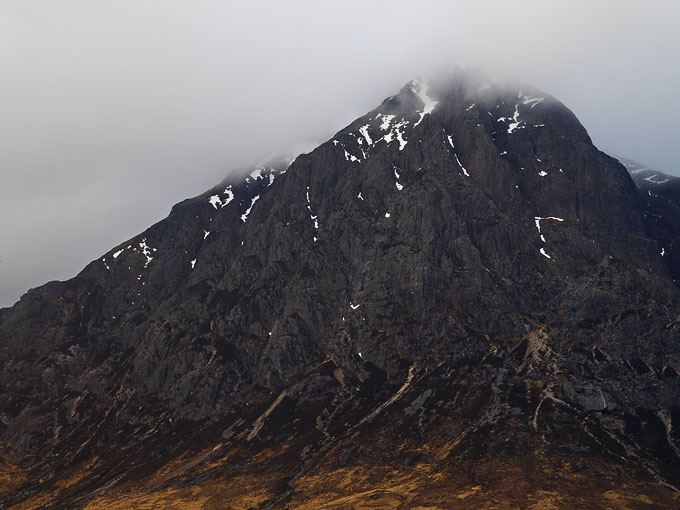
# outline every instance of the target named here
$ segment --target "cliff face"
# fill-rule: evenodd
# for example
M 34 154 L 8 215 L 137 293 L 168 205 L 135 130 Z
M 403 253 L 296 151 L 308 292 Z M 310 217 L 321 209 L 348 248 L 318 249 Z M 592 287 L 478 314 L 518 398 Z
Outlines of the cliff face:
M 648 235 L 656 240 L 660 248 L 660 255 L 665 258 L 670 274 L 674 281 L 680 280 L 680 252 L 676 244 L 680 236 L 680 178 L 650 169 L 632 160 L 625 158 L 619 158 L 622 163 L 628 170 L 639 191 L 643 204 L 642 212 Z
M 258 167 L 246 179 L 230 179 L 201 196 L 177 204 L 167 218 L 88 265 L 77 277 L 29 291 L 14 307 L 0 311 L 0 439 L 6 460 L 0 504 L 57 508 L 138 508 L 196 504 L 195 508 L 341 508 L 373 501 L 377 508 L 468 508 L 537 504 L 569 509 L 589 501 L 590 508 L 667 507 L 678 502 L 673 487 L 680 487 L 680 314 L 680 294 L 676 284 L 678 224 L 671 214 L 664 220 L 619 162 L 596 149 L 575 116 L 560 102 L 533 89 L 480 83 L 465 75 L 439 82 L 414 81 L 308 154 Z M 678 211 L 678 197 L 668 195 L 664 207 Z

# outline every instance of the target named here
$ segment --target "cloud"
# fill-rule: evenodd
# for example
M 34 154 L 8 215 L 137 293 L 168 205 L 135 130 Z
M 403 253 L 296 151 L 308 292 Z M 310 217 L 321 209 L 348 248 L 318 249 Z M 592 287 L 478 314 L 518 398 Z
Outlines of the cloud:
M 304 141 L 322 140 L 393 93 L 412 77 L 452 63 L 465 62 L 528 82 L 563 100 L 581 118 L 597 145 L 669 172 L 679 172 L 673 151 L 678 105 L 675 92 L 680 75 L 675 53 L 680 43 L 675 25 L 680 9 L 674 2 L 624 2 L 544 1 L 348 1 L 333 4 L 315 1 L 273 2 L 166 1 L 27 0 L 0 3 L 0 134 L 0 167 L 2 171 L 0 202 L 0 305 L 8 305 L 29 287 L 57 278 L 68 278 L 101 253 L 165 216 L 174 202 L 199 193 L 222 180 L 229 171 Z

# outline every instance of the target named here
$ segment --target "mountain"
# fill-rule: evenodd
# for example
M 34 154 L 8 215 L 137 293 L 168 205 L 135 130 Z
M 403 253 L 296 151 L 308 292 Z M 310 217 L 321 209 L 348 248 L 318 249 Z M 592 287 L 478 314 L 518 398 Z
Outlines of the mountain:
M 626 167 L 637 186 L 646 191 L 651 190 L 658 191 L 677 188 L 680 182 L 680 178 L 673 176 L 648 168 L 640 163 L 630 159 L 619 156 L 615 157 Z
M 593 508 L 674 508 L 680 505 L 680 290 L 676 283 L 680 197 L 636 184 L 619 161 L 598 150 L 574 114 L 557 100 L 531 87 L 484 82 L 460 73 L 437 81 L 415 80 L 309 153 L 266 163 L 173 207 L 170 216 L 88 264 L 75 278 L 30 290 L 15 306 L 0 311 L 0 508 L 106 509 L 131 508 L 315 508 Z
M 647 226 L 647 233 L 655 239 L 661 248 L 660 254 L 666 258 L 669 270 L 674 281 L 680 280 L 680 256 L 676 244 L 680 236 L 680 178 L 650 169 L 635 161 L 626 158 L 618 157 L 622 164 L 626 167 L 642 195 L 643 203 L 642 213 Z

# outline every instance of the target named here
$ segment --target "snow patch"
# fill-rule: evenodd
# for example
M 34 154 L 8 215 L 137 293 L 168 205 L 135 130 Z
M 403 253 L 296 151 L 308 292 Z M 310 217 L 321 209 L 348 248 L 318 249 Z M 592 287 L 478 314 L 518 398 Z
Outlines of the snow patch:
M 523 95 L 520 91 L 518 98 L 523 100 L 521 104 L 527 105 L 531 105 L 530 108 L 533 109 L 537 104 L 541 103 L 544 99 L 543 97 L 531 97 Z
M 145 269 L 153 259 L 152 255 L 151 257 L 152 249 L 155 253 L 156 250 L 149 247 L 146 242 L 146 238 L 143 238 L 141 242 L 140 241 L 139 246 L 142 250 L 142 252 L 146 259 L 145 265 Z
M 407 142 L 403 137 L 404 132 L 399 130 L 400 129 L 394 129 L 396 130 L 397 140 L 398 140 L 400 145 L 399 148 L 400 152 L 406 146 Z M 401 123 L 394 127 L 397 128 L 403 123 Z
M 264 166 L 258 165 L 249 175 L 246 179 L 247 182 L 249 178 L 255 180 L 261 178 L 263 173 L 265 170 Z
M 241 218 L 244 223 L 246 222 L 247 218 L 251 211 L 255 203 L 260 197 L 259 195 L 258 195 L 253 198 L 251 203 L 245 213 L 241 215 Z
M 439 102 L 430 97 L 428 93 L 430 89 L 429 84 L 425 81 L 417 80 L 412 82 L 411 87 L 411 91 L 415 93 L 424 104 L 423 110 L 419 112 L 420 116 L 414 127 L 420 124 L 426 114 L 431 114 Z
M 395 115 L 389 115 L 377 114 L 379 115 L 375 118 L 382 118 L 382 122 L 380 126 L 380 130 L 386 131 L 388 130 L 392 121 L 395 117 Z
M 394 139 L 398 140 L 400 144 L 399 150 L 403 150 L 407 143 L 405 136 L 404 138 L 405 132 L 404 128 L 409 124 L 410 121 L 402 120 L 392 125 L 395 115 L 390 115 L 378 114 L 375 119 L 383 119 L 380 128 L 383 131 L 390 131 L 376 141 L 371 141 L 372 145 L 382 140 L 384 140 L 387 144 L 391 143 Z
M 562 222 L 566 221 L 562 218 L 556 217 L 535 217 L 535 224 L 539 233 L 541 232 L 540 221 L 545 220 L 553 220 L 561 222 Z
M 225 200 L 222 203 L 221 207 L 223 207 L 230 203 L 234 198 L 234 195 L 232 191 L 232 187 L 230 184 L 229 186 L 225 188 L 224 192 L 227 196 Z
M 193 259 L 191 262 L 191 268 L 193 269 L 195 266 L 197 259 Z
M 397 190 L 399 191 L 403 190 L 403 186 L 399 183 L 400 175 L 397 171 L 396 167 L 394 167 L 393 170 L 395 177 L 397 180 L 395 183 Z
M 369 134 L 368 130 L 369 124 L 366 124 L 359 129 L 360 134 L 364 137 L 369 145 L 373 145 L 373 142 Z
M 540 171 L 538 174 L 539 176 L 544 177 L 548 175 L 548 173 L 544 171 Z
M 123 248 L 113 254 L 113 258 L 115 259 L 126 249 L 124 248 Z
M 312 212 L 311 203 L 309 195 L 309 186 L 307 186 L 306 196 L 307 204 L 308 202 L 307 209 L 308 209 L 310 213 L 310 217 L 312 220 L 314 224 L 314 228 L 317 229 L 319 228 L 317 219 L 319 215 L 313 215 Z M 317 242 L 317 237 L 313 237 L 314 242 Z
M 644 180 L 649 182 L 653 184 L 662 184 L 669 181 L 669 179 L 664 179 L 657 181 L 654 180 L 654 178 L 656 178 L 658 174 L 654 174 L 654 175 L 644 178 Z
M 508 128 L 507 133 L 511 134 L 511 133 L 522 126 L 520 126 L 524 121 L 518 119 L 519 116 L 518 105 L 515 106 L 515 111 L 512 118 L 513 122 L 509 124 Z
M 348 160 L 354 162 L 360 162 L 359 158 L 351 154 L 343 147 L 346 160 Z
M 556 217 L 534 217 L 535 224 L 542 242 L 545 243 L 546 241 L 541 231 L 541 220 L 552 220 L 560 222 L 566 221 L 562 218 Z M 545 251 L 543 246 L 539 251 L 544 256 L 549 259 L 552 259 Z
M 396 138 L 398 140 L 400 145 L 399 150 L 403 150 L 408 141 L 404 137 L 404 131 L 402 128 L 408 124 L 408 121 L 401 121 L 393 126 L 392 127 L 391 131 L 382 137 L 381 140 L 383 140 L 388 144 L 392 142 L 392 140 Z
M 456 154 L 454 154 L 457 162 L 463 171 L 464 175 L 468 177 L 470 176 L 466 169 L 463 166 L 459 159 L 458 155 Z
M 214 195 L 209 198 L 209 199 L 210 204 L 216 209 L 219 207 L 217 206 L 222 204 L 222 202 L 220 198 L 219 195 Z
M 650 169 L 646 168 L 637 168 L 639 169 L 630 170 L 630 173 L 633 174 L 637 174 Z

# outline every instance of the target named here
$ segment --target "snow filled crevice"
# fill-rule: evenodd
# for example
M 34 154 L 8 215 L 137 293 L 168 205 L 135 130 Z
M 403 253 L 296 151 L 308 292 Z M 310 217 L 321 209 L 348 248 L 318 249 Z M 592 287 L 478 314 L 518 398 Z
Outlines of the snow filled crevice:
M 455 151 L 455 147 L 451 135 L 447 135 L 447 138 L 450 145 L 454 152 L 454 155 L 457 163 L 463 172 L 464 176 L 470 177 L 470 175 L 462 164 L 457 153 Z
M 227 196 L 225 200 L 223 202 L 221 207 L 223 207 L 229 204 L 234 198 L 234 196 L 231 185 L 229 185 L 229 186 L 225 188 L 224 192 Z
M 458 155 L 455 153 L 454 153 L 456 160 L 458 164 L 462 170 L 465 176 L 470 177 L 469 173 L 467 171 L 460 161 Z
M 535 217 L 534 219 L 536 227 L 540 237 L 541 241 L 545 244 L 546 240 L 541 230 L 541 221 L 547 220 L 551 220 L 559 222 L 563 222 L 566 221 L 562 218 L 556 217 Z M 546 253 L 544 247 L 540 247 L 539 251 L 543 256 L 549 259 L 553 259 L 550 255 Z
M 368 128 L 369 128 L 369 124 L 365 124 L 367 125 L 362 126 L 359 130 L 360 133 L 366 141 L 369 146 L 373 145 L 373 142 L 370 136 Z
M 310 214 L 310 217 L 313 222 L 314 227 L 315 231 L 319 229 L 318 219 L 318 215 L 314 215 L 312 211 L 311 202 L 309 194 L 309 186 L 307 186 L 306 191 L 307 208 Z M 318 239 L 315 235 L 312 240 L 316 243 Z
M 508 128 L 507 133 L 511 134 L 512 132 L 521 127 L 521 124 L 525 121 L 521 120 L 517 120 L 519 116 L 518 105 L 516 105 L 514 114 L 512 118 L 513 122 L 511 122 L 508 126 Z
M 245 223 L 255 203 L 260 197 L 259 195 L 258 195 L 253 198 L 251 203 L 249 207 L 247 209 L 244 214 L 241 215 L 241 220 Z
M 499 117 L 496 122 L 509 122 L 507 130 L 507 134 L 512 134 L 515 130 L 526 127 L 525 125 L 525 121 L 519 119 L 519 104 L 515 105 L 515 109 L 512 117 Z
M 414 125 L 414 127 L 419 125 L 427 114 L 431 114 L 439 103 L 429 95 L 430 88 L 428 82 L 421 80 L 416 80 L 411 83 L 411 91 L 415 93 L 424 105 L 422 110 L 418 112 L 420 116 L 419 120 Z
M 393 167 L 394 175 L 396 180 L 395 184 L 398 191 L 402 191 L 403 189 L 403 185 L 399 182 L 400 176 L 400 175 L 397 171 L 397 167 Z

